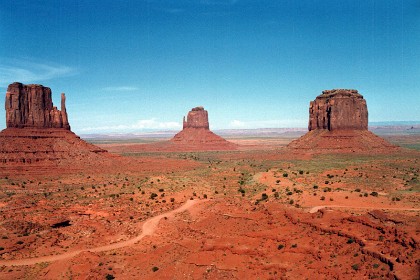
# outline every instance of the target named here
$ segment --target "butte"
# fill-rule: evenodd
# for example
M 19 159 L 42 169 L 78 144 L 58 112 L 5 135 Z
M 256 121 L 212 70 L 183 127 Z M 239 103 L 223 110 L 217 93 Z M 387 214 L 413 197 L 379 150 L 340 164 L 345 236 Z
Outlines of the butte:
M 183 117 L 183 130 L 176 134 L 170 141 L 176 145 L 181 146 L 188 147 L 195 150 L 228 150 L 235 149 L 236 145 L 228 141 L 212 132 L 209 128 L 208 113 L 203 107 L 195 107 L 188 113 L 187 117 Z
M 368 130 L 368 113 L 366 101 L 358 91 L 353 89 L 334 89 L 323 91 L 321 95 L 317 96 L 315 100 L 310 102 L 309 111 L 309 119 L 308 132 L 298 139 L 291 142 L 288 146 L 289 149 L 301 151 L 307 151 L 316 153 L 331 152 L 341 152 L 345 153 L 352 152 L 370 152 L 374 153 L 391 152 L 397 150 L 398 148 Z
M 109 155 L 106 151 L 82 140 L 75 134 L 70 129 L 65 102 L 66 101 L 64 93 L 61 96 L 61 111 L 54 106 L 52 100 L 52 93 L 50 88 L 35 84 L 26 85 L 16 82 L 9 85 L 7 89 L 5 101 L 6 117 L 6 128 L 0 132 L 0 164 L 3 170 L 7 169 L 15 170 L 16 165 L 21 166 L 37 166 L 37 170 L 42 170 L 41 166 L 46 166 L 45 170 L 52 166 L 63 165 L 67 165 L 69 169 L 77 168 L 78 164 L 91 162 L 93 164 L 98 163 L 104 155 Z
M 152 144 L 142 144 L 135 147 L 136 151 L 153 151 L 166 152 L 189 151 L 210 151 L 233 150 L 237 150 L 237 145 L 228 141 L 212 132 L 209 128 L 208 112 L 202 107 L 194 107 L 183 119 L 183 127 L 182 131 L 178 132 L 173 138 L 168 141 L 159 142 Z

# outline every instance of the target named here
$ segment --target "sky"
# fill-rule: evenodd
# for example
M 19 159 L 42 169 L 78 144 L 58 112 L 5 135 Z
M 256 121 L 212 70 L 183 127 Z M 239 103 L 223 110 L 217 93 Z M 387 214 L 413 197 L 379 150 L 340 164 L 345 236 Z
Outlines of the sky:
M 41 84 L 52 88 L 54 104 L 59 106 L 60 92 L 66 93 L 69 121 L 73 131 L 81 134 L 114 132 L 123 133 L 151 130 L 181 130 L 182 118 L 192 107 L 203 106 L 209 111 L 210 129 L 297 127 L 307 127 L 309 102 L 326 89 L 343 88 L 357 89 L 367 100 L 370 122 L 397 121 L 420 121 L 420 1 L 412 0 L 160 0 L 0 0 L 0 99 L 4 100 L 8 84 L 16 82 Z M 5 128 L 5 111 L 0 108 L 0 129 Z

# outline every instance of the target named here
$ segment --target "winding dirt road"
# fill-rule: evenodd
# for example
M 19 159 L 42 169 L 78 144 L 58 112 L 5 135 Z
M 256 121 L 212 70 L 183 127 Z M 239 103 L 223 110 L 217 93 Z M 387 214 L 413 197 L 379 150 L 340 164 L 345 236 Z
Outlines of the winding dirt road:
M 313 207 L 309 210 L 309 213 L 315 213 L 322 209 L 327 208 L 341 208 L 356 209 L 360 209 L 379 210 L 386 210 L 405 211 L 420 211 L 420 209 L 418 208 L 404 208 L 380 207 L 358 207 L 352 206 L 334 205 L 325 205 L 321 206 L 317 206 Z
M 200 202 L 197 200 L 188 200 L 185 204 L 178 208 L 166 213 L 161 214 L 157 216 L 147 219 L 144 223 L 142 227 L 142 233 L 139 235 L 131 239 L 102 246 L 87 249 L 83 249 L 64 253 L 57 255 L 52 255 L 40 257 L 23 259 L 15 260 L 0 260 L 0 266 L 14 266 L 29 265 L 33 265 L 37 263 L 48 262 L 52 262 L 69 258 L 73 257 L 83 252 L 102 252 L 121 248 L 133 245 L 145 237 L 145 236 L 152 235 L 156 230 L 160 220 L 165 217 L 172 217 L 176 214 L 185 211 Z

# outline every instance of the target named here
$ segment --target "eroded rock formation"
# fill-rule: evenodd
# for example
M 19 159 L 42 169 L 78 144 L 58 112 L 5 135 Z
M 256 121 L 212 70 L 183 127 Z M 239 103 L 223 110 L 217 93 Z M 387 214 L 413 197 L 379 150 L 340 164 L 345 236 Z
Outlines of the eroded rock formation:
M 183 129 L 188 128 L 200 128 L 209 129 L 208 114 L 208 113 L 204 108 L 200 106 L 201 107 L 196 107 L 191 110 L 187 116 L 187 120 L 184 116 L 183 123 Z
M 62 128 L 70 130 L 70 126 L 68 120 L 65 103 L 65 97 L 64 92 L 61 96 L 61 110 L 58 110 L 57 107 L 53 106 L 51 89 L 50 88 L 34 84 L 26 85 L 16 82 L 9 85 L 7 89 L 5 102 L 6 116 L 6 126 L 9 128 L 22 128 L 26 127 L 37 128 Z
M 368 130 L 368 112 L 366 102 L 362 95 L 356 90 L 350 89 L 335 89 L 323 91 L 321 95 L 317 96 L 315 100 L 310 102 L 309 111 L 309 125 L 308 127 L 309 131 L 316 129 L 323 129 L 334 130 L 347 129 Z
M 304 150 L 315 153 L 322 152 L 337 152 L 341 153 L 354 152 L 389 152 L 398 148 L 385 140 L 368 131 L 368 112 L 366 102 L 362 95 L 356 90 L 342 89 L 334 89 L 332 90 L 326 90 L 313 101 L 310 102 L 309 111 L 309 118 L 308 133 L 298 139 L 291 142 L 288 146 L 288 148 L 299 150 Z
M 208 113 L 202 106 L 193 108 L 188 114 L 186 118 L 183 118 L 183 130 L 176 134 L 171 140 L 171 142 L 177 144 L 177 147 L 172 147 L 175 149 L 182 148 L 180 149 L 205 150 L 220 150 L 235 149 L 236 145 L 226 140 L 210 131 L 209 126 Z
M 54 164 L 66 161 L 72 165 L 76 162 L 88 161 L 95 160 L 96 163 L 101 160 L 102 156 L 106 151 L 82 140 L 78 136 L 71 132 L 65 105 L 65 95 L 61 94 L 61 111 L 53 106 L 50 88 L 39 85 L 25 85 L 16 82 L 8 86 L 5 100 L 6 118 L 6 122 L 7 128 L 0 132 L 0 164 L 28 164 L 49 162 Z

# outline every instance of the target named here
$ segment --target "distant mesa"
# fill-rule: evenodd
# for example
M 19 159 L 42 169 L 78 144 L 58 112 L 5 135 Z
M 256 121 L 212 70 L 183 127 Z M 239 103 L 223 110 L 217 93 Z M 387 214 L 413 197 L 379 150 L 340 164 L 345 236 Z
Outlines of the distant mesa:
M 209 128 L 208 113 L 202 106 L 193 108 L 188 114 L 186 118 L 183 118 L 183 130 L 176 134 L 170 141 L 175 144 L 182 145 L 187 148 L 189 147 L 198 150 L 219 149 L 223 150 L 230 149 L 235 149 L 236 145 L 215 134 L 211 132 Z
M 83 159 L 87 161 L 107 152 L 106 151 L 82 140 L 70 130 L 70 125 L 68 119 L 65 102 L 66 101 L 64 93 L 61 96 L 61 111 L 53 106 L 51 89 L 37 84 L 26 85 L 16 82 L 9 85 L 7 89 L 5 101 L 6 117 L 6 129 L 0 132 L 0 163 L 14 163 L 21 164 L 49 162 L 56 162 L 66 160 L 75 161 Z
M 291 142 L 288 146 L 290 149 L 303 150 L 314 152 L 355 152 L 359 151 L 388 152 L 398 148 L 385 140 L 368 131 L 368 113 L 366 101 L 358 91 L 353 89 L 334 89 L 323 91 L 321 95 L 317 96 L 315 100 L 310 102 L 309 111 L 309 118 L 308 133 L 296 140 Z

